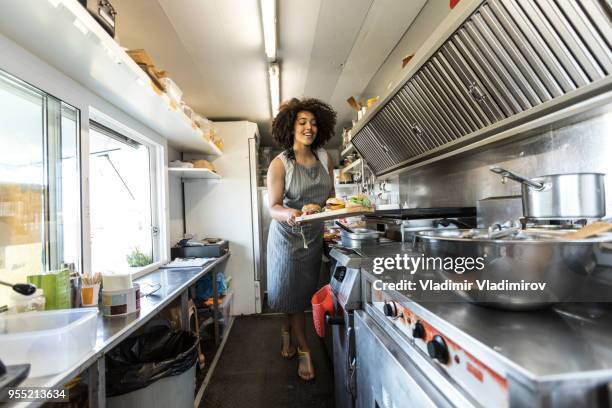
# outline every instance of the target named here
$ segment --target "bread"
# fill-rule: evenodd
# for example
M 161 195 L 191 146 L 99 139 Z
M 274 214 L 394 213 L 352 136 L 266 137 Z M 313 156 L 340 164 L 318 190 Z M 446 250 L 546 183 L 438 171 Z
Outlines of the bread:
M 345 204 L 344 200 L 334 197 L 330 198 L 326 201 L 326 209 L 331 210 L 337 210 L 345 208 Z
M 319 213 L 323 210 L 321 208 L 318 204 L 310 203 L 303 206 L 301 212 L 302 210 L 302 215 L 310 215 L 314 214 Z

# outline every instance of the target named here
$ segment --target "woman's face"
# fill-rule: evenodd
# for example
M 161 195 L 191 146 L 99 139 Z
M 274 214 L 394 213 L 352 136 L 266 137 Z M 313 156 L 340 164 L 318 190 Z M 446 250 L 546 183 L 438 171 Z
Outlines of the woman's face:
M 294 143 L 297 142 L 304 145 L 309 146 L 313 143 L 316 137 L 317 133 L 317 126 L 316 119 L 313 113 L 305 111 L 298 112 L 296 120 L 294 124 Z

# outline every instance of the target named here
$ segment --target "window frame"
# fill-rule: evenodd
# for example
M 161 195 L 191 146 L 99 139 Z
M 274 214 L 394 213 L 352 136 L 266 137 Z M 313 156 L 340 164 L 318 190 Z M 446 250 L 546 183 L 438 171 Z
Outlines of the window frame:
M 74 267 L 79 273 L 83 273 L 85 266 L 83 260 L 84 245 L 83 240 L 83 215 L 82 207 L 83 197 L 83 161 L 81 141 L 82 136 L 80 124 L 82 112 L 80 108 L 57 97 L 37 86 L 33 85 L 22 79 L 0 68 L 0 80 L 6 83 L 25 98 L 30 94 L 40 99 L 41 109 L 42 132 L 41 137 L 43 180 L 42 205 L 42 242 L 44 255 L 42 263 L 42 271 L 59 270 L 64 262 L 60 262 L 64 242 L 59 220 L 60 214 L 63 210 L 61 199 L 62 174 L 62 126 L 63 110 L 66 106 L 75 112 L 75 130 L 76 179 L 79 191 L 77 195 L 78 203 L 78 212 L 77 216 L 78 224 L 78 247 L 76 251 L 77 257 Z
M 91 122 L 95 122 L 122 136 L 148 147 L 149 151 L 150 194 L 151 212 L 153 263 L 140 268 L 133 268 L 132 278 L 138 278 L 158 269 L 168 262 L 167 233 L 166 198 L 165 159 L 165 146 L 147 137 L 139 132 L 95 108 L 89 107 L 89 120 L 87 124 L 88 140 L 91 129 Z M 86 270 L 92 271 L 91 238 L 82 244 L 87 245 L 88 249 L 86 259 L 87 266 Z M 88 188 L 87 193 L 87 203 L 83 205 L 88 215 L 89 235 L 91 235 L 89 192 Z M 87 179 L 89 179 L 89 164 L 87 170 Z M 87 152 L 87 160 L 89 160 L 89 151 Z M 152 229 L 157 227 L 157 233 Z M 86 149 L 89 150 L 89 143 Z

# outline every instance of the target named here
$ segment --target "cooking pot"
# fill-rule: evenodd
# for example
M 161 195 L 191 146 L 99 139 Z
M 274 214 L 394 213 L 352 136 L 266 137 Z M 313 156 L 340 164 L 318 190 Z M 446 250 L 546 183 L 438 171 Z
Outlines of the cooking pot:
M 503 180 L 510 179 L 522 183 L 522 195 L 523 217 L 530 218 L 556 220 L 581 219 L 597 219 L 605 216 L 605 204 L 604 173 L 575 173 L 548 175 L 536 177 L 531 179 L 518 175 L 500 167 L 491 167 L 491 171 L 502 176 Z
M 341 230 L 341 242 L 344 247 L 352 248 L 356 248 L 378 242 L 380 236 L 383 232 L 368 229 L 364 228 L 354 228 L 352 233 L 345 230 Z
M 607 234 L 581 240 L 566 240 L 553 236 L 549 231 L 521 231 L 515 235 L 498 239 L 491 239 L 487 229 L 468 230 L 467 229 L 419 231 L 417 244 L 427 257 L 465 259 L 469 258 L 482 260 L 484 267 L 461 270 L 436 269 L 436 275 L 443 280 L 449 279 L 456 283 L 472 282 L 472 290 L 456 291 L 469 301 L 510 310 L 527 310 L 547 307 L 570 298 L 586 281 L 595 267 L 595 250 L 604 243 L 612 241 L 612 234 Z M 485 281 L 498 284 L 506 282 L 519 283 L 523 281 L 530 283 L 546 283 L 544 290 L 480 290 L 475 283 Z

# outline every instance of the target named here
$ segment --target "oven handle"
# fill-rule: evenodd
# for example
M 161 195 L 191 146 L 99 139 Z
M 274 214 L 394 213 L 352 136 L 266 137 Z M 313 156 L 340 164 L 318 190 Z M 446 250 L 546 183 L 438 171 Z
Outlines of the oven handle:
M 330 314 L 325 314 L 325 323 L 328 325 L 335 325 L 344 326 L 345 322 L 343 317 L 334 316 L 328 315 Z

